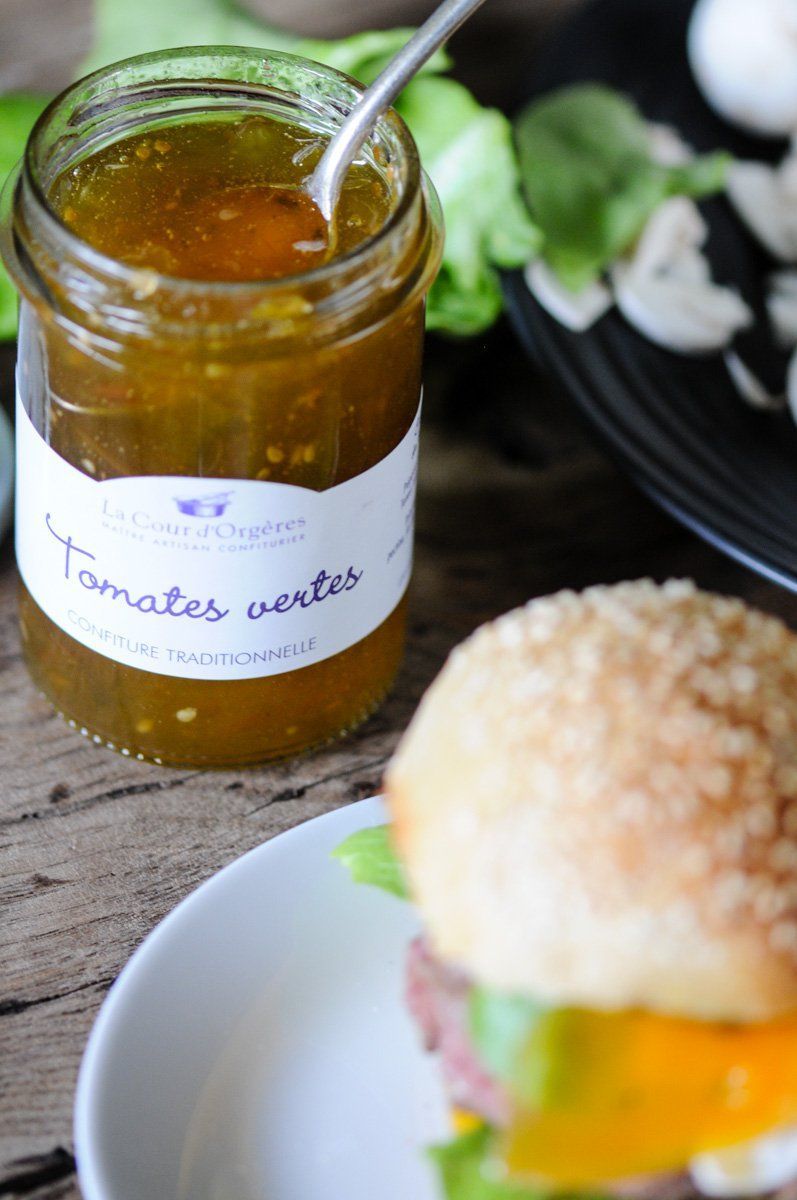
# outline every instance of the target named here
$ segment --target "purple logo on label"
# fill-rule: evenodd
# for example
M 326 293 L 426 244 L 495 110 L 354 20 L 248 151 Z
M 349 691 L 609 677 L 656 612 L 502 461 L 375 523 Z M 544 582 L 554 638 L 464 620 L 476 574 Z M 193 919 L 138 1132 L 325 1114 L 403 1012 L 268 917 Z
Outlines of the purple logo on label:
M 222 516 L 230 502 L 230 498 L 235 493 L 227 492 L 191 498 L 183 498 L 173 497 L 181 514 L 202 518 Z

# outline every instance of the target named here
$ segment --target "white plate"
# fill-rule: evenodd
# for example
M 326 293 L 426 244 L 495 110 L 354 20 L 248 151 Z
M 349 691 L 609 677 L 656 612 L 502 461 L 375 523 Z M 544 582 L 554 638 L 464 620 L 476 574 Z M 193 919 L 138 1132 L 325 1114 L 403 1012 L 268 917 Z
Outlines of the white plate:
M 85 1200 L 436 1200 L 437 1190 L 422 1147 L 447 1135 L 445 1105 L 435 1064 L 423 1053 L 402 1001 L 405 948 L 418 927 L 411 907 L 374 889 L 353 885 L 329 852 L 353 831 L 385 820 L 380 801 L 368 800 L 301 825 L 239 859 L 193 893 L 150 935 L 123 971 L 101 1009 L 85 1053 L 76 1097 L 75 1134 L 79 1177 Z

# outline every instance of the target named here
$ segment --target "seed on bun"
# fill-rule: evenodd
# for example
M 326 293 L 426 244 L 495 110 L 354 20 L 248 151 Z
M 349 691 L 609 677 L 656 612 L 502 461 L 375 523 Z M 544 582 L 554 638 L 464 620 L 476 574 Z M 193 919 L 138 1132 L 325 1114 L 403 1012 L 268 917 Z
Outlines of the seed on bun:
M 797 1010 L 797 638 L 783 623 L 734 599 L 703 593 L 686 581 L 640 581 L 539 599 L 481 629 L 456 650 L 427 694 L 388 771 L 387 789 L 397 847 L 436 958 L 489 989 L 532 996 L 543 1004 L 600 1010 L 637 1009 L 705 1021 L 764 1022 Z

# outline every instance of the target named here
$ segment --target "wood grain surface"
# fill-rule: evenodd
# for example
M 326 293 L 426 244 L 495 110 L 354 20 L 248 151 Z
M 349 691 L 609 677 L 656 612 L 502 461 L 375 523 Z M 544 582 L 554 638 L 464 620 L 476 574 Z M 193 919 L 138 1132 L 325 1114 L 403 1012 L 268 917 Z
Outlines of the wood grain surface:
M 415 571 L 406 660 L 394 690 L 384 707 L 355 736 L 299 761 L 243 772 L 171 771 L 129 761 L 88 743 L 58 719 L 30 684 L 21 659 L 15 619 L 15 570 L 8 538 L 0 555 L 0 1197 L 75 1200 L 79 1196 L 72 1153 L 71 1110 L 76 1074 L 88 1031 L 108 988 L 137 944 L 182 897 L 236 856 L 301 821 L 377 792 L 386 758 L 448 651 L 482 621 L 545 591 L 645 575 L 692 575 L 700 584 L 743 596 L 797 624 L 797 600 L 722 558 L 655 510 L 595 448 L 560 394 L 541 384 L 503 326 L 488 337 L 459 347 L 433 340 L 429 345 Z M 79 56 L 88 36 L 90 9 L 83 0 L 0 0 L 0 86 L 60 83 L 65 57 Z M 533 6 L 515 4 L 513 20 L 524 25 L 517 37 L 479 34 L 459 56 L 470 82 L 483 81 L 487 100 L 507 99 L 507 81 L 522 70 Z M 0 400 L 11 406 L 13 353 L 0 350 Z M 514 7 L 506 0 L 500 21 L 509 20 Z M 550 12 L 566 0 L 548 0 Z
M 351 738 L 299 761 L 243 772 L 172 771 L 132 762 L 88 743 L 58 719 L 31 686 L 20 657 L 14 610 L 15 573 L 9 545 L 4 547 L 0 585 L 0 1107 L 0 1195 L 66 1200 L 77 1198 L 70 1124 L 75 1077 L 86 1036 L 109 985 L 142 938 L 188 892 L 243 852 L 295 824 L 378 791 L 384 763 L 424 689 L 451 648 L 481 622 L 541 592 L 640 575 L 692 575 L 702 585 L 739 594 L 797 624 L 797 600 L 716 554 L 660 514 L 595 450 L 563 398 L 536 379 L 505 328 L 485 340 L 460 348 L 433 341 L 429 348 L 415 577 L 406 662 L 393 693 L 381 711 Z M 3 354 L 2 396 L 11 394 L 10 354 Z

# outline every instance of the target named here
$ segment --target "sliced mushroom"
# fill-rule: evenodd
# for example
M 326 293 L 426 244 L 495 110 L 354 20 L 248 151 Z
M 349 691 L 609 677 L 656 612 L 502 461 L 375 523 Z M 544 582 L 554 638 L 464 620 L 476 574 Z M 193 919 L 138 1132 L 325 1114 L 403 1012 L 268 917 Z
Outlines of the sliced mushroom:
M 651 216 L 637 242 L 630 264 L 634 270 L 646 275 L 677 272 L 679 277 L 694 282 L 710 281 L 710 267 L 701 249 L 708 237 L 708 227 L 694 201 L 682 196 L 676 196 L 662 203 Z
M 567 328 L 575 332 L 583 332 L 592 327 L 613 305 L 613 297 L 608 287 L 599 280 L 579 292 L 573 292 L 564 285 L 552 269 L 541 259 L 536 259 L 526 266 L 525 277 L 528 288 L 546 311 Z
M 770 392 L 758 377 L 735 351 L 726 351 L 724 358 L 728 372 L 739 394 L 750 406 L 763 411 L 778 411 L 783 409 L 787 403 L 785 394 L 775 395 Z
M 707 228 L 694 202 L 684 197 L 675 197 L 662 204 L 645 227 L 633 257 L 617 263 L 611 274 L 617 303 L 627 320 L 645 336 L 665 348 L 682 353 L 707 353 L 727 346 L 738 331 L 753 323 L 753 315 L 737 291 L 712 283 L 708 262 L 700 249 L 706 240 Z
M 732 162 L 727 175 L 727 192 L 736 210 L 762 244 L 776 257 L 787 263 L 797 263 L 797 151 L 794 146 L 778 168 L 763 163 L 747 161 Z
M 767 307 L 770 319 L 778 344 L 785 349 L 797 348 L 797 271 L 782 271 L 770 276 L 770 290 L 767 300 Z
M 788 404 L 793 418 L 797 422 L 797 350 L 790 361 L 787 375 L 786 392 Z

